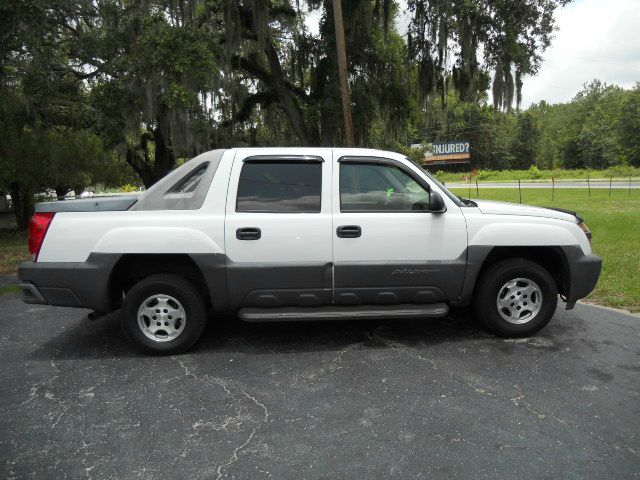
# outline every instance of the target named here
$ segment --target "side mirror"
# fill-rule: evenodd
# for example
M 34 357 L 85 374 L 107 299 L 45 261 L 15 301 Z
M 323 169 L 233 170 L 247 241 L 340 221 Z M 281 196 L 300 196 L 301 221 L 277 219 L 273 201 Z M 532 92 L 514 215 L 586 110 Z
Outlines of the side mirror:
M 446 206 L 442 197 L 438 192 L 432 190 L 430 193 L 429 208 L 430 213 L 444 213 L 446 210 Z

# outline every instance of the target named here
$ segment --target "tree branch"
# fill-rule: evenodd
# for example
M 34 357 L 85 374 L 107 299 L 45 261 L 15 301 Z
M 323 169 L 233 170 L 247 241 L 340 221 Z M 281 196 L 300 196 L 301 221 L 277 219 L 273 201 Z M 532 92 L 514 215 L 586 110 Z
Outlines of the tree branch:
M 248 119 L 256 105 L 260 104 L 262 108 L 266 108 L 270 104 L 276 101 L 278 99 L 272 91 L 260 91 L 245 98 L 239 111 L 234 115 L 232 119 L 223 121 L 221 125 L 223 127 L 228 127 L 234 122 L 238 122 L 242 123 Z

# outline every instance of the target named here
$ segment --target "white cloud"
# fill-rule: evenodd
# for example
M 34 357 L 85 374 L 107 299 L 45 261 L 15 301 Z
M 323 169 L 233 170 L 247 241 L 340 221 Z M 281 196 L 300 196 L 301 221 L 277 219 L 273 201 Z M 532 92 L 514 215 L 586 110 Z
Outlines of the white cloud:
M 604 82 L 630 88 L 640 78 L 640 2 L 636 0 L 580 0 L 556 11 L 556 24 L 558 29 L 550 47 L 543 55 L 544 60 L 537 76 L 524 78 L 523 87 L 523 108 L 542 100 L 552 103 L 568 101 L 581 89 L 583 84 L 597 78 Z

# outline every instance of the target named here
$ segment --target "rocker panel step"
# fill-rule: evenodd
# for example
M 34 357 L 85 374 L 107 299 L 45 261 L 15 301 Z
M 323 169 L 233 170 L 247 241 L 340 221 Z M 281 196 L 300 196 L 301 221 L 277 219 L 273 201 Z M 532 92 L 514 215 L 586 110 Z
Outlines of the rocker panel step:
M 241 308 L 238 313 L 239 318 L 246 322 L 295 321 L 351 320 L 396 319 L 430 318 L 443 317 L 450 311 L 447 303 L 436 303 L 423 305 L 406 304 L 383 306 L 378 305 L 362 306 L 342 306 L 308 307 L 257 308 L 249 307 Z

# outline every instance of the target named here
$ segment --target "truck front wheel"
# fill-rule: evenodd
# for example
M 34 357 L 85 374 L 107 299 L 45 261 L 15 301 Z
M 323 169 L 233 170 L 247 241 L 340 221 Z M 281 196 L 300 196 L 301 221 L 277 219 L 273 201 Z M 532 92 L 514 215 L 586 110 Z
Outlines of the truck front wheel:
M 122 310 L 122 328 L 129 339 L 140 349 L 148 353 L 159 354 L 175 354 L 187 351 L 200 337 L 205 329 L 207 319 L 205 303 L 200 293 L 191 283 L 178 276 L 169 274 L 158 274 L 147 277 L 133 286 L 126 294 Z
M 557 287 L 549 272 L 539 265 L 525 259 L 506 259 L 492 265 L 479 277 L 474 299 L 474 308 L 476 315 L 485 326 L 496 334 L 503 337 L 522 337 L 532 335 L 547 325 L 556 310 L 558 298 Z

